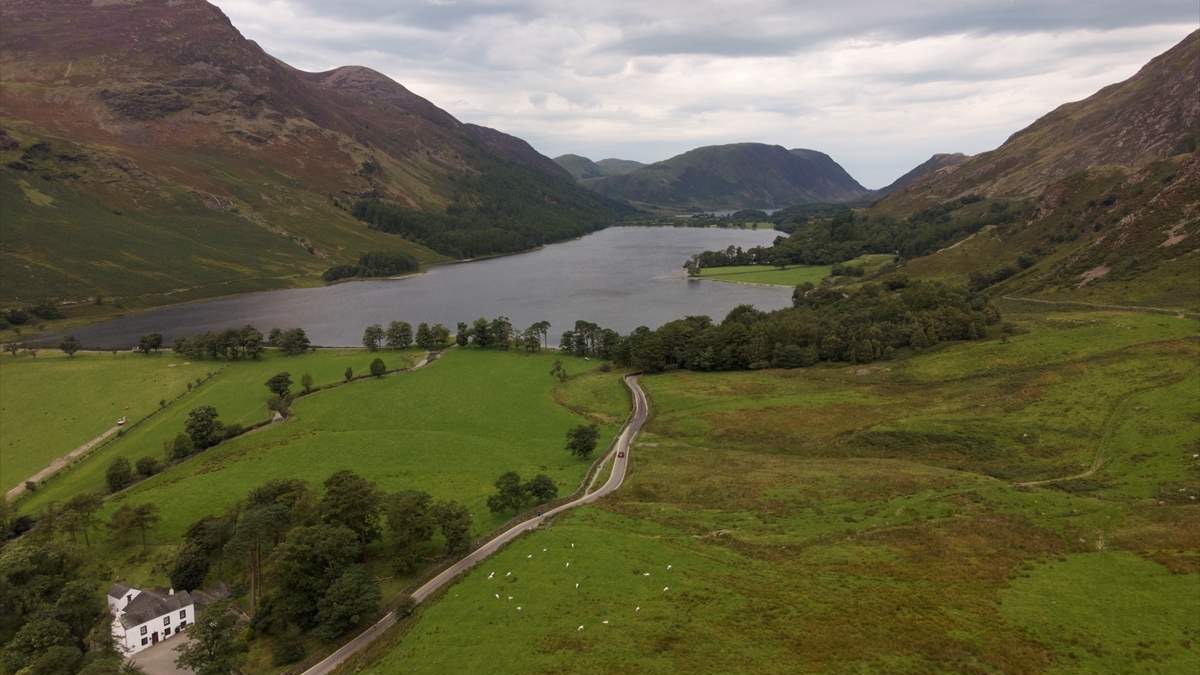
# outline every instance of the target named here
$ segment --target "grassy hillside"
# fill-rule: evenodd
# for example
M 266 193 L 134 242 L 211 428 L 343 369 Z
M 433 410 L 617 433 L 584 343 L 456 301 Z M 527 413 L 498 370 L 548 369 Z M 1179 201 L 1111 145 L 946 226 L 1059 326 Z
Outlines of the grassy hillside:
M 1007 339 L 973 343 L 874 366 L 718 374 L 678 373 L 644 379 L 655 413 L 633 453 L 630 479 L 616 494 L 514 544 L 467 576 L 372 652 L 376 660 L 344 669 L 376 675 L 486 669 L 498 673 L 595 673 L 637 671 L 641 673 L 1047 673 L 1191 673 L 1200 663 L 1190 642 L 1200 625 L 1178 600 L 1200 584 L 1199 538 L 1190 525 L 1200 510 L 1193 422 L 1200 409 L 1193 393 L 1200 384 L 1200 323 L 1156 314 L 1055 313 L 1011 315 L 1024 332 Z M 1085 478 L 1027 487 L 1021 483 L 1077 474 L 1098 467 Z
M 564 220 L 574 233 L 594 230 L 620 215 L 618 206 L 576 185 L 562 169 L 521 140 L 498 131 L 463 123 L 385 76 L 358 66 L 311 74 L 289 67 L 243 37 L 218 8 L 205 1 L 114 3 L 81 3 L 70 0 L 5 0 L 4 11 L 9 37 L 0 56 L 6 76 L 0 86 L 0 196 L 6 226 L 0 242 L 1 304 L 117 295 L 124 304 L 152 304 L 252 290 L 318 283 L 322 271 L 370 252 L 406 252 L 424 262 L 515 250 L 562 238 Z M 361 199 L 380 200 L 437 220 L 446 229 L 471 229 L 472 251 L 432 237 L 424 244 L 376 230 L 351 216 L 350 209 Z M 514 220 L 533 234 L 511 242 L 492 231 L 511 229 Z M 514 211 L 513 204 L 537 204 L 538 212 Z
M 125 416 L 135 421 L 157 410 L 161 400 L 170 400 L 186 392 L 189 384 L 215 368 L 211 363 L 184 363 L 182 359 L 123 353 L 81 352 L 70 358 L 58 351 L 40 350 L 35 358 L 28 355 L 0 356 L 0 452 L 0 493 L 14 487 L 58 457 L 67 453 L 113 426 L 118 418 Z
M 182 432 L 188 411 L 208 404 L 216 408 L 223 422 L 250 425 L 270 418 L 265 403 L 270 394 L 265 385 L 266 380 L 280 372 L 290 372 L 297 391 L 302 374 L 310 373 L 316 386 L 342 381 L 347 366 L 359 374 L 367 372 L 372 357 L 362 350 L 345 350 L 324 350 L 296 357 L 286 357 L 271 351 L 260 361 L 218 362 L 208 361 L 188 363 L 183 357 L 168 353 L 147 356 L 129 355 L 131 362 L 123 358 L 97 360 L 91 378 L 122 383 L 89 391 L 91 407 L 103 409 L 120 403 L 105 399 L 107 392 L 116 394 L 136 384 L 136 379 L 126 384 L 125 370 L 151 369 L 155 363 L 159 368 L 193 373 L 194 386 L 186 390 L 186 395 L 144 421 L 130 427 L 118 438 L 94 450 L 76 465 L 48 481 L 32 497 L 21 502 L 23 511 L 33 512 L 53 501 L 64 501 L 75 494 L 105 491 L 105 469 L 115 458 L 124 457 L 132 463 L 146 455 L 165 460 L 163 444 Z M 27 389 L 24 405 L 11 416 L 6 410 L 4 424 L 19 427 L 34 423 L 70 400 L 59 386 Z M 60 382 L 71 375 L 77 364 L 66 359 L 47 362 L 36 370 L 41 377 Z M 380 353 L 390 368 L 406 367 L 418 358 L 418 351 Z M 39 455 L 60 456 L 72 447 L 38 451 Z M 18 367 L 26 369 L 25 377 L 32 375 L 33 367 L 22 357 Z M 155 403 L 166 396 L 153 389 L 149 396 Z M 202 382 L 194 381 L 210 372 L 215 376 Z M 110 414 L 101 419 L 111 424 Z

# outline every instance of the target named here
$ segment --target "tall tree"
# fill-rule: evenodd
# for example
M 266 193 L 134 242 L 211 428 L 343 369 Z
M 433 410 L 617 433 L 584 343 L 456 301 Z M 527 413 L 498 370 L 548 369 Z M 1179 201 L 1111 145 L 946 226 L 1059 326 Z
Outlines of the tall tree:
M 381 599 L 381 594 L 377 584 L 361 566 L 353 566 L 347 570 L 331 584 L 319 602 L 317 618 L 319 623 L 316 633 L 327 640 L 333 640 L 373 615 L 378 609 Z
M 129 461 L 123 457 L 116 457 L 109 465 L 106 471 L 106 482 L 110 492 L 116 492 L 132 484 L 134 477 L 133 471 Z
M 182 646 L 175 648 L 178 654 L 175 663 L 178 668 L 191 670 L 196 675 L 230 675 L 237 672 L 243 656 L 247 649 L 245 643 L 237 638 L 237 618 L 230 603 L 226 601 L 219 601 L 202 610 L 197 620 L 188 630 L 188 639 Z
M 103 499 L 99 494 L 91 493 L 81 493 L 74 496 L 63 506 L 58 519 L 60 528 L 70 533 L 73 542 L 77 533 L 82 534 L 86 544 L 90 546 L 89 530 L 95 526 L 97 513 L 103 503 Z
M 435 347 L 430 328 L 427 323 L 422 322 L 418 325 L 416 335 L 416 342 L 417 346 L 423 349 L 430 350 L 434 349 Z
M 389 325 L 386 336 L 386 341 L 388 349 L 405 349 L 411 346 L 413 341 L 413 332 L 411 324 L 403 321 L 392 321 Z
M 319 507 L 322 520 L 326 523 L 343 526 L 354 532 L 361 543 L 365 544 L 379 537 L 380 529 L 381 495 L 373 483 L 349 470 L 343 470 L 332 475 L 324 482 L 325 492 Z
M 126 503 L 117 509 L 109 520 L 108 527 L 114 538 L 122 543 L 129 543 L 135 535 L 139 535 L 144 549 L 147 544 L 147 533 L 158 524 L 161 518 L 157 504 L 145 503 L 134 506 Z
M 453 501 L 444 501 L 436 504 L 433 509 L 434 517 L 440 528 L 445 539 L 447 555 L 460 555 L 469 551 L 471 542 L 470 534 L 471 520 L 470 512 L 462 505 Z
M 520 476 L 515 472 L 510 471 L 501 475 L 494 483 L 497 492 L 490 496 L 487 501 L 488 508 L 494 513 L 501 513 L 507 511 L 517 511 L 523 506 L 527 498 L 526 486 L 522 482 Z
M 224 424 L 219 421 L 216 409 L 211 406 L 201 406 L 190 411 L 185 422 L 185 429 L 193 444 L 196 449 L 205 449 L 214 445 L 220 441 L 224 434 Z
M 385 333 L 381 325 L 377 324 L 369 326 L 365 329 L 362 340 L 363 345 L 371 352 L 377 351 L 381 346 L 385 337 Z
M 340 525 L 322 525 L 294 527 L 271 554 L 268 567 L 276 591 L 271 598 L 275 610 L 281 613 L 284 619 L 302 626 L 311 627 L 315 624 L 318 604 L 328 588 L 344 571 L 361 558 L 361 544 L 355 532 Z

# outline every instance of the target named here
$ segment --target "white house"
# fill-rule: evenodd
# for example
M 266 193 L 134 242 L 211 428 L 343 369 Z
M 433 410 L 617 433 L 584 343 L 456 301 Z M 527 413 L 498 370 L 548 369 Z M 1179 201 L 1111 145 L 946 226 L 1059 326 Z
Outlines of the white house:
M 195 604 L 190 594 L 186 591 L 141 590 L 117 583 L 108 592 L 107 600 L 110 611 L 113 615 L 112 634 L 116 643 L 125 654 L 132 654 L 177 634 L 195 621 Z

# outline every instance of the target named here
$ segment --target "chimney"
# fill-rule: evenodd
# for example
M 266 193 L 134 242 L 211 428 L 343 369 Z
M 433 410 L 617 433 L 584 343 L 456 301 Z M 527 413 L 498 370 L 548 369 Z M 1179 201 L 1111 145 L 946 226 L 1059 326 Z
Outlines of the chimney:
M 169 591 L 169 595 L 172 596 L 174 595 L 174 590 L 172 586 Z

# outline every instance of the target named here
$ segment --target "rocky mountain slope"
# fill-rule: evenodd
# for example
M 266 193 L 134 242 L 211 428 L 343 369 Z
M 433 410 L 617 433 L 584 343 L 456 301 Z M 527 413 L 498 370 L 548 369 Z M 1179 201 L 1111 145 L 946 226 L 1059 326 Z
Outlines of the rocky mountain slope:
M 963 241 L 905 265 L 915 275 L 963 279 L 994 294 L 1083 300 L 1106 303 L 1200 308 L 1200 157 L 1197 153 L 1200 118 L 1200 30 L 1144 66 L 1133 78 L 1104 88 L 1088 99 L 1063 105 L 1015 135 L 997 149 L 976 156 L 951 169 L 931 173 L 905 189 L 882 199 L 870 212 L 883 217 L 941 208 L 954 201 L 984 197 L 995 204 L 1024 204 L 1027 217 L 983 228 Z
M 890 184 L 876 191 L 876 195 L 883 197 L 895 192 L 903 191 L 928 175 L 957 167 L 971 157 L 962 153 L 939 153 L 905 173 Z
M 681 208 L 708 209 L 772 208 L 804 203 L 850 201 L 870 194 L 829 156 L 813 150 L 798 149 L 788 150 L 783 147 L 756 143 L 740 143 L 698 148 L 666 160 L 642 167 L 625 175 L 604 177 L 587 183 L 589 187 L 606 196 L 635 203 Z
M 147 303 L 315 281 L 323 269 L 370 251 L 404 250 L 424 260 L 484 254 L 581 234 L 613 220 L 616 205 L 575 185 L 566 171 L 521 140 L 498 131 L 464 123 L 385 76 L 360 66 L 309 74 L 282 63 L 242 36 L 218 8 L 202 0 L 139 0 L 109 4 L 83 0 L 0 0 L 5 26 L 0 53 L 0 189 L 5 227 L 0 237 L 0 267 L 6 300 L 100 295 L 143 296 Z M 441 227 L 462 230 L 453 249 L 377 231 L 351 214 L 363 199 L 418 215 L 433 214 Z M 548 212 L 555 226 L 544 232 L 529 224 Z M 486 212 L 489 233 L 478 231 Z

